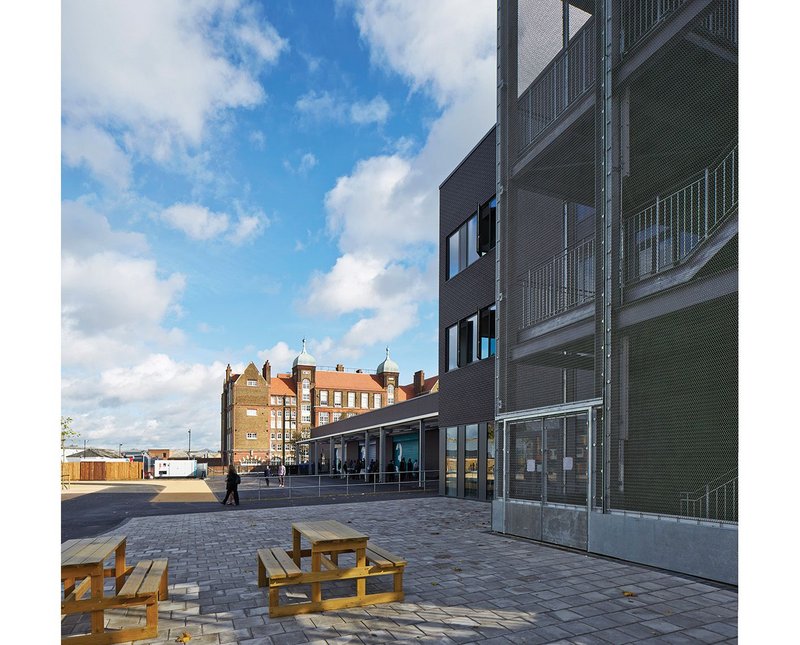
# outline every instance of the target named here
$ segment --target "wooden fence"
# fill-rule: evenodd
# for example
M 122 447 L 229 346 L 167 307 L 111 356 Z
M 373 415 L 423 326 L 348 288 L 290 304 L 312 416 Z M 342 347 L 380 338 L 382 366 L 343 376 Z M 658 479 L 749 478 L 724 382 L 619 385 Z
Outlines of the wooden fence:
M 142 462 L 96 462 L 82 461 L 84 462 L 61 463 L 62 475 L 69 475 L 70 481 L 113 481 L 142 479 Z

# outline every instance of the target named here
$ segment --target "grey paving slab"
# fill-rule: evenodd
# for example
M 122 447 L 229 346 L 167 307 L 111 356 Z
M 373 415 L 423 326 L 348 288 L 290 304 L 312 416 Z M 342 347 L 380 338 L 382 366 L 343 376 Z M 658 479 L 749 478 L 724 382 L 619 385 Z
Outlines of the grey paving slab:
M 272 645 L 292 645 L 296 643 L 526 643 L 535 643 L 728 642 L 737 638 L 738 593 L 734 590 L 659 571 L 490 533 L 490 505 L 440 496 L 372 502 L 196 513 L 136 518 L 113 530 L 128 535 L 127 558 L 130 562 L 153 557 L 169 557 L 170 600 L 160 604 L 159 637 L 137 643 L 171 643 L 184 631 L 190 632 L 192 644 L 265 643 Z M 292 521 L 333 518 L 365 533 L 386 548 L 407 558 L 404 602 L 274 619 L 268 617 L 266 590 L 257 587 L 256 549 L 271 546 L 290 547 Z M 142 620 L 140 611 L 108 611 L 108 624 L 118 626 Z M 62 621 L 62 634 L 81 633 L 88 621 L 71 617 Z M 351 589 L 352 580 L 335 583 L 335 592 Z M 376 590 L 391 589 L 389 577 L 377 582 Z M 308 587 L 292 591 L 294 598 L 307 597 Z M 625 597 L 622 591 L 634 591 L 635 597 Z

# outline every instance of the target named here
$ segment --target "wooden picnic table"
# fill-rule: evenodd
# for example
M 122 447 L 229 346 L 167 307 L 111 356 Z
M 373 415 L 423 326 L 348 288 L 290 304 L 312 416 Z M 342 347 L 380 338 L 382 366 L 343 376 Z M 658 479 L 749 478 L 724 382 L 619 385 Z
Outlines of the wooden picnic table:
M 117 535 L 69 540 L 63 543 L 61 549 L 61 577 L 63 585 L 63 594 L 61 605 L 61 616 L 79 613 L 90 613 L 90 633 L 62 637 L 62 645 L 95 645 L 125 642 L 156 636 L 158 619 L 157 608 L 158 599 L 167 599 L 167 560 L 142 560 L 135 567 L 126 565 L 126 536 Z M 146 605 L 146 623 L 144 627 L 137 626 L 109 631 L 105 631 L 105 610 L 115 608 L 125 608 L 138 605 Z M 115 594 L 107 596 L 104 592 L 104 581 L 109 577 L 115 579 Z M 105 568 L 105 561 L 113 556 L 113 565 Z M 89 590 L 90 597 L 84 597 Z
M 87 590 L 91 589 L 91 600 L 98 601 L 104 597 L 104 582 L 106 577 L 114 577 L 117 592 L 122 588 L 128 569 L 125 562 L 126 536 L 117 535 L 93 538 L 71 539 L 61 545 L 61 577 L 63 585 L 64 603 L 77 602 Z M 104 609 L 101 607 L 91 612 L 91 633 L 102 633 L 104 629 Z M 104 562 L 114 554 L 113 567 L 104 568 Z M 79 578 L 83 580 L 76 587 L 76 582 Z
M 403 600 L 402 577 L 406 561 L 369 541 L 369 536 L 334 520 L 299 521 L 292 524 L 293 545 L 290 552 L 277 547 L 259 550 L 258 554 L 259 572 L 259 586 L 269 586 L 270 616 L 275 617 Z M 311 584 L 310 602 L 296 603 L 279 606 L 278 595 L 280 587 L 298 584 Z M 352 596 L 322 599 L 321 584 L 326 581 L 356 579 L 356 594 Z M 392 592 L 375 593 L 367 594 L 366 581 L 369 577 L 389 574 L 394 575 L 394 588 Z M 345 553 L 355 553 L 355 566 L 339 566 L 339 556 Z M 311 556 L 311 571 L 303 571 L 301 567 L 302 559 Z M 302 549 L 302 543 L 305 538 L 311 548 Z

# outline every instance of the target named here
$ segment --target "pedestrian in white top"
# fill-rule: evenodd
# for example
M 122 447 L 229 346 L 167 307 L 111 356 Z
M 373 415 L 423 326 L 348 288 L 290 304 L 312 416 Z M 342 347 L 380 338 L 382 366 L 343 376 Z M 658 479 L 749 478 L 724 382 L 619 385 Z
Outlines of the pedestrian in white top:
M 278 467 L 278 473 L 279 487 L 284 487 L 284 485 L 286 470 L 285 465 L 281 462 Z

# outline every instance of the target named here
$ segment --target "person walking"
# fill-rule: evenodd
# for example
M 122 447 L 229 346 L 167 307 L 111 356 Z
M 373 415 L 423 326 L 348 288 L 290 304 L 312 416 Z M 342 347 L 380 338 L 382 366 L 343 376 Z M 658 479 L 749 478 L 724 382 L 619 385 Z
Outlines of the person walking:
M 286 470 L 285 465 L 281 461 L 278 466 L 278 475 L 279 487 L 284 487 Z
M 264 475 L 266 487 L 269 487 L 270 483 L 269 480 L 270 472 L 270 468 L 268 464 L 266 466 L 265 464 Z
M 405 480 L 406 465 L 406 461 L 405 458 L 402 458 L 399 463 L 399 480 L 401 481 Z
M 226 495 L 222 502 L 224 506 L 227 502 L 232 493 L 234 504 L 238 506 L 240 503 L 238 491 L 238 486 L 241 482 L 241 478 L 237 472 L 233 464 L 232 463 L 229 467 L 226 479 Z

